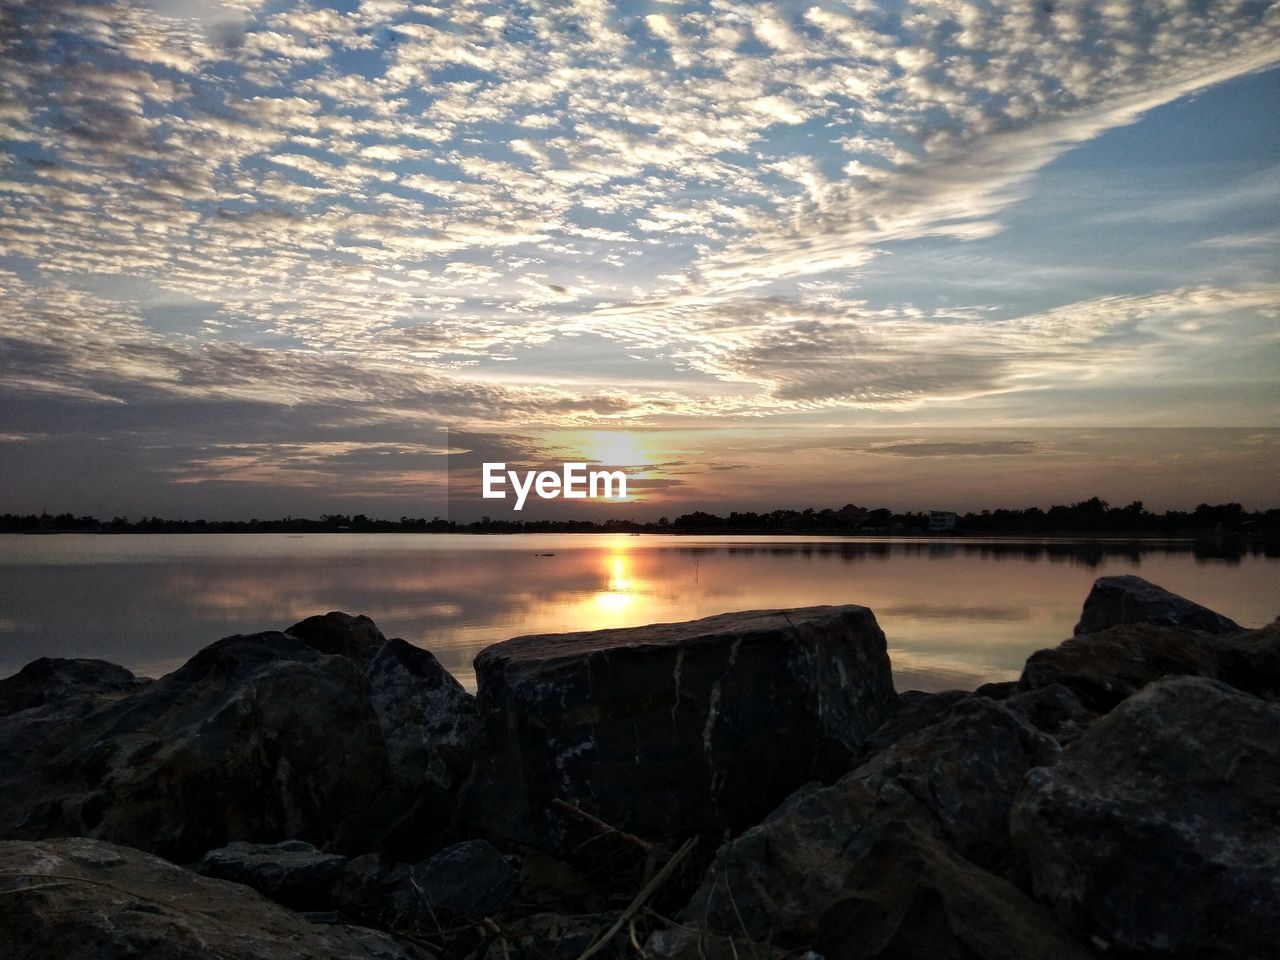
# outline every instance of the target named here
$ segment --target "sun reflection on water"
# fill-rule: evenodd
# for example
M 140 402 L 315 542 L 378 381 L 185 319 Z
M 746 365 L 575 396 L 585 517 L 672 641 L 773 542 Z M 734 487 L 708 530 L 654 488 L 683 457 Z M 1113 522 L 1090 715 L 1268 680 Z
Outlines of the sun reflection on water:
M 593 600 L 598 609 L 611 614 L 623 615 L 637 599 L 637 594 L 635 580 L 632 574 L 631 557 L 625 553 L 615 553 L 605 557 L 607 576 L 604 589 L 594 594 Z

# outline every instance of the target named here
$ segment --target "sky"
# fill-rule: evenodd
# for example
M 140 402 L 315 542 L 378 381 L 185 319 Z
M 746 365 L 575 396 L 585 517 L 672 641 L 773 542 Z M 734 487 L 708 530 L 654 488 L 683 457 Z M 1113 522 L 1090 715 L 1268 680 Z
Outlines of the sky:
M 692 510 L 858 505 L 918 510 L 1044 505 L 1095 496 L 1162 509 L 1233 500 L 1257 510 L 1280 502 L 1280 4 L 1256 2 L 598 2 L 288 2 L 0 0 L 0 511 L 243 518 L 363 512 L 378 516 L 476 515 L 480 462 L 538 465 L 581 458 L 630 470 L 632 501 L 572 511 L 647 518 Z

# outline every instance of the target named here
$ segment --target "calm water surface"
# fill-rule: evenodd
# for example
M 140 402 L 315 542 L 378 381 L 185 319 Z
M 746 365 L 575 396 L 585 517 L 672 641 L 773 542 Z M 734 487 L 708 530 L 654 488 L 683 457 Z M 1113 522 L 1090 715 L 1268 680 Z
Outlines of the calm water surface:
M 382 630 L 430 649 L 470 688 L 474 654 L 489 644 L 525 633 L 580 630 L 689 619 L 735 610 L 847 603 L 870 606 L 886 633 L 899 688 L 937 689 L 1015 677 L 1028 653 L 1068 637 L 1093 579 L 1105 574 L 1135 573 L 1224 613 L 1246 626 L 1260 626 L 1280 613 L 1280 560 L 1254 553 L 1228 559 L 1197 556 L 1186 543 L 1093 543 L 591 535 L 279 535 L 0 535 L 0 677 L 39 656 L 96 657 L 118 662 L 146 676 L 168 672 L 210 641 L 229 634 L 284 628 L 307 615 L 337 609 L 370 615 Z

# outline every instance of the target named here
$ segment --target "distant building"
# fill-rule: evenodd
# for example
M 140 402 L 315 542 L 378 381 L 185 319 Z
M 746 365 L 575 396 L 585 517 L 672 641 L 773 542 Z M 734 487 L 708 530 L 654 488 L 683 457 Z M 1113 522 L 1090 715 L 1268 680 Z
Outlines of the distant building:
M 931 511 L 929 518 L 929 531 L 932 532 L 955 530 L 957 519 L 957 514 L 953 512 L 943 511 Z

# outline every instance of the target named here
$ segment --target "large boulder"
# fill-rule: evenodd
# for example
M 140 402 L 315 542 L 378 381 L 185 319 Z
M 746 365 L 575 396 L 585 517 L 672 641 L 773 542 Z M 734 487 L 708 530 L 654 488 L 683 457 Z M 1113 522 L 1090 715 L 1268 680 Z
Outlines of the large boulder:
M 1080 620 L 1073 629 L 1076 635 L 1098 632 L 1114 626 L 1129 624 L 1142 624 L 1180 628 L 1218 634 L 1240 632 L 1240 626 L 1224 616 L 1151 583 L 1135 575 L 1100 577 L 1094 584 L 1084 604 Z
M 145 683 L 123 667 L 102 660 L 50 658 L 45 657 L 31 662 L 14 675 L 0 680 L 0 717 L 51 703 L 58 704 L 72 698 L 130 691 Z
M 1057 765 L 1031 771 L 1011 814 L 1011 834 L 1035 895 L 1050 904 L 1072 928 L 1126 957 L 1264 958 L 1274 956 L 1280 925 L 1280 708 L 1211 679 L 1176 677 L 1149 685 L 1099 720 L 1064 752 Z
M 395 782 L 379 721 L 372 707 L 369 680 L 349 658 L 324 655 L 285 633 L 227 637 L 204 649 L 179 670 L 122 697 L 77 698 L 0 718 L 0 836 L 22 840 L 64 835 L 95 837 L 147 850 L 182 863 L 233 840 L 270 841 L 299 838 L 343 852 L 370 849 Z
M 1007 815 L 1028 769 L 1054 761 L 1059 752 L 1056 743 L 1002 705 L 980 696 L 957 703 L 944 721 L 908 735 L 830 787 L 811 785 L 794 793 L 762 823 L 723 845 L 681 918 L 715 931 L 791 946 L 813 945 L 828 913 L 852 888 L 865 889 L 878 877 L 876 842 L 893 825 L 909 825 L 916 834 L 953 847 L 977 870 L 982 865 L 998 870 L 1009 862 Z
M 237 884 L 206 878 L 136 850 L 85 839 L 59 839 L 33 842 L 0 842 L 0 955 L 9 960 L 97 960 L 120 957 L 144 957 L 161 960 L 429 960 L 428 953 L 379 931 L 345 925 L 315 925 Z
M 1099 632 L 1072 637 L 1055 648 L 1034 652 L 1026 662 L 1019 683 L 1019 691 L 1034 691 L 1059 684 L 1072 691 L 1088 709 L 1102 714 L 1147 684 L 1171 675 L 1217 677 L 1218 665 L 1210 635 L 1184 628 L 1133 623 L 1110 627 Z
M 656 842 L 689 832 L 715 838 L 753 825 L 798 785 L 813 779 L 833 779 L 848 769 L 867 736 L 892 714 L 895 700 L 884 636 L 868 608 L 845 606 L 727 614 L 690 622 L 571 634 L 522 637 L 487 648 L 475 659 L 480 713 L 473 774 L 460 803 L 465 820 L 489 835 L 552 850 L 568 848 L 584 824 L 561 811 L 552 801 L 573 803 L 613 825 Z
M 206 853 L 195 867 L 202 875 L 249 886 L 271 899 L 296 910 L 321 911 L 331 909 L 333 892 L 349 860 L 341 855 L 323 853 L 312 845 L 302 841 L 292 840 L 273 844 L 256 844 L 239 841 Z

